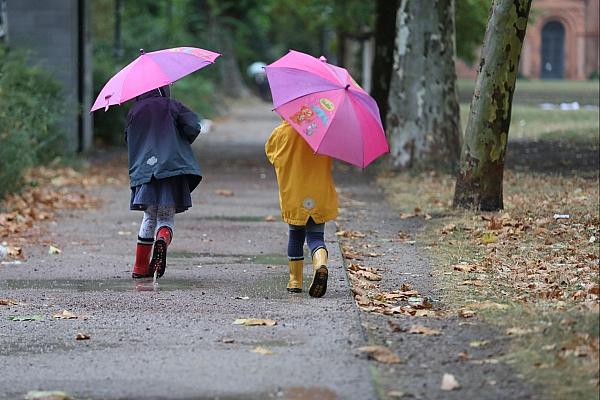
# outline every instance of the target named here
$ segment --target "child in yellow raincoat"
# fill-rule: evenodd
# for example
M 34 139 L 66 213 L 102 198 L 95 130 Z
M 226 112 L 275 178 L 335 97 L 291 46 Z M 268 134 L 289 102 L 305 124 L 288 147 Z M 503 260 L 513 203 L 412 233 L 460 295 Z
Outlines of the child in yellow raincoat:
M 321 297 L 326 293 L 328 274 L 328 255 L 324 240 L 324 223 L 334 219 L 338 216 L 338 204 L 336 191 L 332 175 L 332 158 L 316 154 L 287 121 L 283 121 L 279 126 L 275 128 L 265 146 L 266 155 L 275 168 L 279 187 L 279 197 L 282 218 L 289 226 L 288 256 L 290 277 L 287 290 L 294 293 L 302 292 L 303 274 L 303 248 L 305 240 L 311 252 L 313 268 L 312 279 L 309 289 L 310 297 Z

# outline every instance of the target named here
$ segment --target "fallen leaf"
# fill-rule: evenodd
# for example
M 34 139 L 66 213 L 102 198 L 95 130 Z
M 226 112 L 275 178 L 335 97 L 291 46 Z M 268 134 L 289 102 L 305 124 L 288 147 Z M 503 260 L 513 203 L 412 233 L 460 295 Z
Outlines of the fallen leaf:
M 441 331 L 434 329 L 421 325 L 414 325 L 406 332 L 413 334 L 421 334 L 427 336 L 437 336 L 441 335 Z
M 77 333 L 75 337 L 76 340 L 88 340 L 92 337 L 88 334 L 83 332 L 77 332 Z
M 356 272 L 356 275 L 358 275 L 368 280 L 373 281 L 378 281 L 382 280 L 382 277 L 379 275 L 375 273 L 367 271 L 361 270 L 360 270 Z
M 469 285 L 476 286 L 480 287 L 484 285 L 484 282 L 480 280 L 466 280 L 460 283 L 462 284 L 459 285 Z
M 434 311 L 430 309 L 417 309 L 419 310 L 415 310 L 414 316 L 419 317 L 434 317 L 438 316 L 438 312 Z
M 50 245 L 48 250 L 48 254 L 51 255 L 59 254 L 63 252 L 59 249 L 59 248 L 52 245 Z
M 336 236 L 350 238 L 365 238 L 366 236 L 367 235 L 359 231 L 351 231 L 341 230 L 337 232 L 336 231 Z
M 494 243 L 498 240 L 498 236 L 495 233 L 491 232 L 485 232 L 481 238 L 481 242 L 484 244 L 489 244 Z
M 467 353 L 469 352 L 464 351 L 459 353 L 458 354 L 458 359 L 461 361 L 466 361 L 470 359 L 472 357 Z
M 251 352 L 257 353 L 263 355 L 271 355 L 274 353 L 269 349 L 264 347 L 258 346 L 251 350 Z
M 373 359 L 379 362 L 389 364 L 396 364 L 401 362 L 400 357 L 388 348 L 384 346 L 376 345 L 370 346 L 364 346 L 357 349 L 360 352 L 366 354 L 368 358 Z
M 22 256 L 22 248 L 17 246 L 8 246 L 6 247 L 7 255 L 10 257 L 18 257 Z
M 401 391 L 395 390 L 393 390 L 386 393 L 389 398 L 397 398 L 399 399 L 405 396 L 406 393 Z
M 269 215 L 264 218 L 264 220 L 267 222 L 274 222 L 278 219 L 276 217 L 272 215 Z
M 234 192 L 231 190 L 223 189 L 219 189 L 215 191 L 216 194 L 222 196 L 226 197 L 230 197 L 234 196 Z
M 431 309 L 433 305 L 432 304 L 430 299 L 425 297 L 426 298 L 414 296 L 408 298 L 408 302 L 412 308 L 417 309 Z
M 234 325 L 255 326 L 273 326 L 277 324 L 277 322 L 273 320 L 269 319 L 268 319 L 243 318 L 245 319 L 236 319 L 233 323 Z
M 470 348 L 471 347 L 477 348 L 485 346 L 490 343 L 489 342 L 488 340 L 478 340 L 474 341 L 471 341 L 469 344 Z
M 230 344 L 235 342 L 236 341 L 232 338 L 222 338 L 221 341 L 223 343 Z
M 62 391 L 29 391 L 24 398 L 26 400 L 70 400 L 73 398 L 66 393 Z
M 467 308 L 462 308 L 458 310 L 458 316 L 462 318 L 469 318 L 475 316 L 476 312 Z
M 412 218 L 417 217 L 417 214 L 411 213 L 400 213 L 400 219 L 402 219 L 403 220 Z
M 15 300 L 11 299 L 0 299 L 0 305 L 6 306 L 15 305 L 21 305 L 21 303 Z
M 506 334 L 510 336 L 520 336 L 528 334 L 534 332 L 534 330 L 532 329 L 522 328 L 518 327 L 514 327 L 506 330 Z
M 43 320 L 43 317 L 40 315 L 28 315 L 24 316 L 9 316 L 8 319 L 14 321 L 39 321 Z
M 441 234 L 448 234 L 452 232 L 456 229 L 456 225 L 451 223 L 444 226 L 441 231 Z
M 453 374 L 444 373 L 441 384 L 440 389 L 445 391 L 449 391 L 453 390 L 458 389 L 461 387 L 457 380 L 456 379 Z
M 471 360 L 468 362 L 475 364 L 498 364 L 500 360 L 496 359 L 490 358 L 488 359 L 475 360 Z
M 87 319 L 87 316 L 84 316 L 78 315 L 72 312 L 67 310 L 63 310 L 62 312 L 56 313 L 52 315 L 52 318 L 59 319 Z
M 508 309 L 509 307 L 508 305 L 504 304 L 497 303 L 487 300 L 486 301 L 475 303 L 468 304 L 467 307 L 471 309 L 477 309 L 482 310 L 489 309 L 493 308 L 501 310 Z
M 402 284 L 401 285 L 400 290 L 404 292 L 412 290 L 412 287 L 410 283 L 404 283 Z

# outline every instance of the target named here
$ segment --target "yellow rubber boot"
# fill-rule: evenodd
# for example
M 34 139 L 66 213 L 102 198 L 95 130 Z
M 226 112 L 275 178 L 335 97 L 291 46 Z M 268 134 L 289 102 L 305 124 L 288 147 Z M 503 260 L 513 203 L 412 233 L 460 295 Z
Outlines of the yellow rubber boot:
M 312 256 L 313 268 L 313 275 L 312 282 L 309 289 L 309 295 L 312 297 L 321 297 L 325 294 L 327 289 L 328 269 L 327 270 L 328 254 L 326 248 L 319 248 L 314 252 Z
M 289 260 L 289 272 L 290 276 L 289 281 L 287 287 L 287 292 L 298 293 L 302 292 L 303 276 L 303 266 L 304 260 Z

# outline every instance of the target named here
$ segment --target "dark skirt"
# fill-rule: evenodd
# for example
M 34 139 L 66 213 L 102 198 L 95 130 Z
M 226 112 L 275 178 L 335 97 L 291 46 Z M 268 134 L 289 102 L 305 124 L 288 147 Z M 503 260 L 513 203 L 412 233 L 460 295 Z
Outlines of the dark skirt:
M 160 206 L 175 206 L 175 213 L 180 213 L 192 207 L 192 203 L 190 186 L 196 187 L 197 183 L 192 181 L 194 177 L 182 175 L 161 179 L 152 178 L 150 182 L 140 185 L 131 188 L 130 209 L 144 211 L 151 205 Z

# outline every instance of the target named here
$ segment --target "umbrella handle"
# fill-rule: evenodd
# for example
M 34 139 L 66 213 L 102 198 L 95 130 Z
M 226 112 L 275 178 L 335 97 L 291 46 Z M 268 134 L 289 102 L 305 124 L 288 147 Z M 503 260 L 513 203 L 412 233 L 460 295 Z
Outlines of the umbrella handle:
M 109 103 L 110 97 L 113 95 L 111 94 L 105 96 L 106 103 L 104 111 L 106 112 L 108 110 L 109 106 Z

